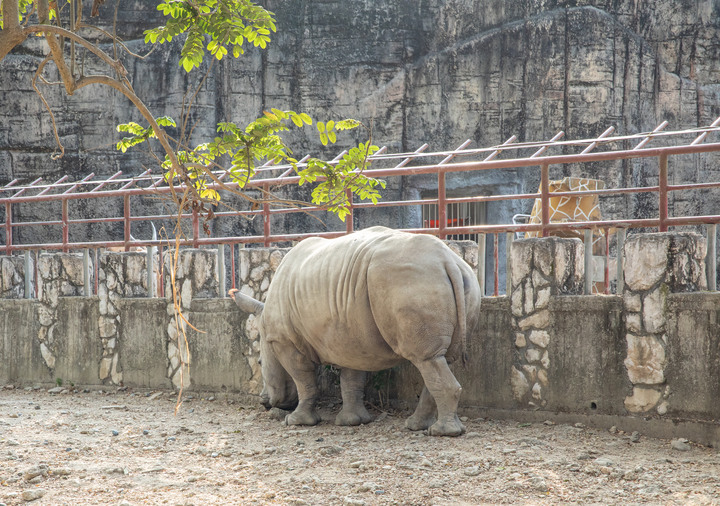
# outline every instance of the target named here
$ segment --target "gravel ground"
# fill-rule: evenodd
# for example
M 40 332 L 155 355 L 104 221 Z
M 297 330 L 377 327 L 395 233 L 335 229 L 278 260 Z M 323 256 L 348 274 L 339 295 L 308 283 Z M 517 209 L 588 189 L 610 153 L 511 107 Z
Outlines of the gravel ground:
M 222 394 L 188 397 L 174 416 L 175 394 L 167 392 L 35 390 L 6 389 L 0 391 L 0 504 L 131 504 L 205 505 L 210 504 L 368 504 L 456 505 L 461 504 L 720 504 L 720 457 L 716 450 L 681 441 L 658 440 L 634 434 L 549 423 L 531 424 L 483 419 L 464 419 L 468 432 L 459 438 L 435 438 L 403 429 L 406 412 L 375 412 L 379 420 L 365 426 L 351 428 L 332 425 L 338 406 L 328 402 L 321 407 L 323 422 L 314 428 L 285 427 L 261 407 L 244 405 Z

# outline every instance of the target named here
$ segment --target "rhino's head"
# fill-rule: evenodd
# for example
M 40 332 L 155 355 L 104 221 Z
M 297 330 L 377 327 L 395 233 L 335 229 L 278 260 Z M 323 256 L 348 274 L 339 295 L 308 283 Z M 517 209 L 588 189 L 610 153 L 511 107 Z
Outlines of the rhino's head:
M 234 289 L 229 291 L 229 295 L 236 303 L 241 310 L 256 315 L 260 337 L 260 362 L 264 385 L 260 395 L 262 404 L 268 409 L 275 407 L 283 409 L 293 409 L 297 406 L 298 400 L 297 390 L 294 381 L 280 363 L 273 348 L 274 345 L 265 338 L 262 314 L 264 309 L 263 303 L 241 293 Z

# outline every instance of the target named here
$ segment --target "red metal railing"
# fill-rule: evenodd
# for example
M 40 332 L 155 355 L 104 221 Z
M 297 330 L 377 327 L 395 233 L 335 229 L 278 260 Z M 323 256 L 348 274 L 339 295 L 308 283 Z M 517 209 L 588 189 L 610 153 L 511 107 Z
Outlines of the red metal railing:
M 368 176 L 385 179 L 433 174 L 437 177 L 437 197 L 429 199 L 381 200 L 378 204 L 354 202 L 345 224 L 331 223 L 332 230 L 298 233 L 273 233 L 272 219 L 290 213 L 321 213 L 322 208 L 310 205 L 303 207 L 273 207 L 267 200 L 257 210 L 216 212 L 217 219 L 237 218 L 239 213 L 248 217 L 261 216 L 262 235 L 211 237 L 200 237 L 199 215 L 195 212 L 181 216 L 190 225 L 191 236 L 179 241 L 182 246 L 230 245 L 255 243 L 266 245 L 299 240 L 311 236 L 333 237 L 352 232 L 354 215 L 359 211 L 372 208 L 402 207 L 432 204 L 437 206 L 437 219 L 432 228 L 421 228 L 422 221 L 407 231 L 434 234 L 441 238 L 463 234 L 494 234 L 494 294 L 498 293 L 499 263 L 498 240 L 499 234 L 538 231 L 543 236 L 569 229 L 652 228 L 665 232 L 669 227 L 719 223 L 720 215 L 670 216 L 669 197 L 672 193 L 720 188 L 720 181 L 686 181 L 681 184 L 670 184 L 668 176 L 669 160 L 679 156 L 720 152 L 720 142 L 705 142 L 708 136 L 720 130 L 720 117 L 707 127 L 665 132 L 666 121 L 650 132 L 612 137 L 613 129 L 608 129 L 596 138 L 564 141 L 562 131 L 548 141 L 517 143 L 515 135 L 496 147 L 468 149 L 469 140 L 454 150 L 428 153 L 426 144 L 411 153 L 388 154 L 384 148 L 371 157 L 372 166 L 364 172 Z M 4 209 L 4 254 L 30 250 L 69 250 L 117 247 L 127 250 L 136 246 L 163 246 L 162 240 L 135 240 L 131 234 L 132 225 L 141 222 L 177 219 L 173 214 L 133 215 L 133 201 L 139 197 L 161 197 L 170 192 L 162 177 L 148 170 L 138 176 L 127 178 L 120 172 L 98 181 L 93 173 L 76 182 L 67 182 L 67 175 L 48 185 L 39 178 L 27 184 L 19 184 L 16 179 L 0 188 L 0 209 Z M 657 185 L 552 193 L 553 197 L 595 195 L 605 197 L 645 193 L 657 193 L 658 216 L 650 218 L 629 217 L 570 223 L 552 223 L 549 214 L 549 185 L 551 168 L 633 159 L 657 159 Z M 447 177 L 452 174 L 528 168 L 539 170 L 540 187 L 537 193 L 451 197 L 447 195 Z M 446 219 L 449 205 L 505 201 L 535 200 L 542 201 L 540 224 L 468 224 Z M 290 166 L 267 164 L 257 169 L 257 178 L 246 185 L 246 190 L 262 190 L 265 194 L 275 188 L 300 182 Z M 122 216 L 70 218 L 70 207 L 74 202 L 122 197 Z M 123 237 L 97 241 L 72 240 L 71 228 L 78 224 L 122 223 Z M 59 220 L 39 221 L 13 221 L 13 210 L 22 205 L 41 203 L 60 203 Z M 34 227 L 60 227 L 60 241 L 18 243 L 16 231 Z M 227 173 L 220 172 L 216 175 L 222 180 L 229 179 Z M 209 186 L 221 192 L 223 188 L 215 184 Z M 233 254 L 230 267 L 235 270 L 235 258 Z M 652 141 L 660 146 L 646 147 Z

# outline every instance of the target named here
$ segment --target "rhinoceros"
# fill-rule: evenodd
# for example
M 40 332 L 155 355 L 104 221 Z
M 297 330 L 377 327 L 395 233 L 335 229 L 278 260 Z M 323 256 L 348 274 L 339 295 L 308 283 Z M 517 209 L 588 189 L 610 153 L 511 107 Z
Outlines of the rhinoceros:
M 315 425 L 321 420 L 315 409 L 318 392 L 316 381 L 316 364 L 329 364 L 341 368 L 340 381 L 343 406 L 335 420 L 337 425 L 357 425 L 370 422 L 372 418 L 364 406 L 363 395 L 366 371 L 385 370 L 407 359 L 418 368 L 425 383 L 416 409 L 405 423 L 410 430 L 428 430 L 431 435 L 457 436 L 466 431 L 456 414 L 462 388 L 447 365 L 457 359 L 465 360 L 467 335 L 475 328 L 480 308 L 480 289 L 476 278 L 469 266 L 440 240 L 432 236 L 395 231 L 382 227 L 373 227 L 335 239 L 307 238 L 290 250 L 280 264 L 270 284 L 264 304 L 235 290 L 229 292 L 241 309 L 257 315 L 260 340 L 261 368 L 265 386 L 261 397 L 266 407 L 297 408 L 284 419 L 287 425 Z

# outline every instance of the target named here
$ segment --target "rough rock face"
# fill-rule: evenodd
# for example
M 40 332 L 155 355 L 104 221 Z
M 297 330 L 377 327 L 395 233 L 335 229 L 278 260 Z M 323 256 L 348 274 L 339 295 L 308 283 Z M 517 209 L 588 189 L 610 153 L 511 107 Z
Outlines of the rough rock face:
M 426 141 L 436 150 L 453 148 L 468 138 L 480 146 L 496 145 L 514 134 L 521 140 L 546 140 L 562 129 L 570 140 L 598 135 L 612 124 L 621 133 L 647 132 L 666 119 L 674 129 L 710 124 L 720 113 L 720 4 L 711 0 L 589 1 L 535 0 L 508 2 L 504 0 L 377 0 L 370 2 L 306 1 L 290 4 L 273 0 L 267 6 L 278 14 L 278 33 L 265 53 L 250 50 L 241 60 L 216 62 L 196 99 L 194 139 L 213 135 L 217 120 L 249 121 L 268 107 L 289 108 L 327 119 L 350 116 L 374 122 L 374 141 L 396 151 L 414 149 Z M 27 180 L 38 175 L 75 174 L 139 173 L 150 158 L 138 151 L 124 155 L 114 151 L 114 125 L 138 117 L 125 98 L 104 87 L 87 88 L 68 98 L 55 86 L 45 92 L 53 107 L 67 155 L 56 162 L 48 157 L 53 148 L 50 121 L 29 82 L 39 62 L 40 46 L 33 40 L 0 63 L 0 90 L 5 98 L 0 109 L 0 184 L 15 177 Z M 136 90 L 156 114 L 179 117 L 186 86 L 197 86 L 202 76 L 197 72 L 187 75 L 176 66 L 178 44 L 170 50 L 158 51 L 145 60 L 127 63 Z M 582 175 L 605 178 L 609 187 L 652 183 L 657 173 L 656 160 L 637 160 L 597 165 L 588 170 L 567 166 L 560 175 Z M 532 169 L 482 175 L 463 181 L 448 179 L 450 190 L 470 186 L 485 193 L 536 190 L 540 176 Z M 131 49 L 146 52 L 140 33 L 159 19 L 150 2 L 127 1 L 121 9 L 118 33 L 125 33 Z M 713 155 L 699 161 L 688 158 L 671 166 L 674 181 L 716 180 L 720 175 Z M 629 211 L 640 215 L 656 214 L 654 197 L 628 196 L 602 202 L 605 216 Z M 678 214 L 709 213 L 717 202 L 688 195 L 670 200 Z M 388 190 L 411 198 L 434 186 L 428 179 L 418 178 Z M 295 135 L 296 152 L 323 152 L 309 131 Z M 506 206 L 489 215 L 502 222 L 525 208 Z M 97 65 L 87 59 L 84 73 L 91 74 Z M 105 8 L 102 14 L 109 20 L 113 9 Z

